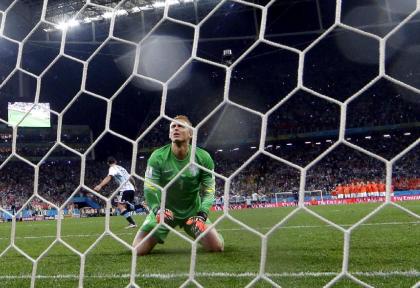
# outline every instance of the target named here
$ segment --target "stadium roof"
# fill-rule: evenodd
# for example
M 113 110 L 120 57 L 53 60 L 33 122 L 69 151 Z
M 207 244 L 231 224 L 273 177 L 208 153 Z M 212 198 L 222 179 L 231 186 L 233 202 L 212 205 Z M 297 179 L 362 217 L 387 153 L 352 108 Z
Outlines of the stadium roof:
M 46 19 L 49 21 L 56 23 L 70 19 L 86 4 L 86 0 L 49 0 L 47 8 Z M 83 17 L 96 17 L 102 15 L 107 7 L 113 8 L 119 4 L 122 0 L 92 0 L 91 3 L 103 6 L 103 8 L 93 5 L 87 5 L 83 12 Z M 127 0 L 121 5 L 121 9 L 128 11 L 140 11 L 141 8 L 146 7 L 153 9 L 158 7 L 154 4 L 158 2 L 160 3 L 164 3 L 164 1 L 145 0 Z M 22 2 L 30 7 L 33 7 L 35 11 L 41 11 L 39 6 L 43 5 L 43 0 L 23 0 Z M 186 1 L 179 0 L 179 4 Z M 163 5 L 159 5 L 159 7 L 163 7 Z

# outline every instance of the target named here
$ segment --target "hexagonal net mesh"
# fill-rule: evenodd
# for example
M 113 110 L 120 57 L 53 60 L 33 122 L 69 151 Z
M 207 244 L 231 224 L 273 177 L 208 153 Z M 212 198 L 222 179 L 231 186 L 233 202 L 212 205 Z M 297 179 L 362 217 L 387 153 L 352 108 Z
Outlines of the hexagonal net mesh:
M 189 70 L 189 65 L 204 65 L 210 69 L 208 82 L 222 74 L 223 89 L 219 89 L 219 99 L 207 99 L 205 115 L 196 118 L 198 124 L 193 127 L 192 153 L 195 153 L 201 129 L 205 129 L 206 123 L 226 107 L 254 117 L 258 132 L 253 151 L 243 164 L 233 167 L 230 176 L 201 167 L 191 158 L 190 162 L 211 173 L 224 182 L 223 214 L 213 225 L 229 219 L 243 229 L 256 235 L 261 242 L 259 267 L 246 287 L 258 286 L 262 280 L 272 287 L 281 287 L 266 270 L 266 262 L 269 255 L 269 237 L 299 213 L 305 212 L 343 234 L 342 264 L 339 272 L 320 272 L 320 276 L 333 276 L 323 287 L 332 287 L 346 278 L 363 287 L 373 287 L 349 271 L 350 239 L 354 230 L 391 205 L 419 220 L 419 214 L 393 201 L 393 169 L 397 162 L 419 146 L 418 134 L 413 133 L 414 140 L 391 156 L 385 152 L 369 148 L 351 140 L 345 129 L 357 128 L 353 121 L 364 102 L 358 104 L 359 99 L 383 80 L 419 98 L 419 92 L 416 80 L 394 76 L 395 69 L 387 66 L 387 53 L 393 49 L 392 45 L 403 27 L 416 20 L 420 7 L 419 1 L 413 2 L 411 10 L 397 12 L 399 18 L 389 25 L 385 24 L 370 28 L 368 21 L 366 27 L 353 24 L 354 18 L 343 18 L 346 1 L 336 0 L 329 26 L 311 35 L 307 43 L 296 44 L 293 39 L 272 33 L 282 1 L 244 1 L 238 0 L 218 1 L 203 15 L 196 14 L 193 20 L 180 17 L 170 8 L 178 1 L 148 3 L 140 1 L 75 1 L 73 8 L 77 12 L 64 22 L 51 15 L 50 5 L 55 1 L 38 1 L 39 18 L 32 18 L 33 25 L 21 38 L 11 25 L 18 25 L 20 16 L 16 9 L 28 1 L 16 0 L 2 4 L 0 35 L 0 52 L 6 55 L 2 75 L 1 90 L 18 72 L 35 79 L 32 110 L 42 102 L 42 80 L 58 61 L 68 61 L 79 65 L 80 88 L 65 104 L 51 112 L 57 119 L 57 140 L 43 159 L 35 164 L 18 153 L 18 124 L 12 125 L 11 154 L 0 163 L 2 169 L 15 158 L 33 168 L 34 192 L 23 206 L 38 198 L 61 213 L 74 193 L 63 200 L 61 207 L 41 195 L 37 189 L 42 164 L 57 147 L 62 147 L 81 158 L 79 187 L 83 188 L 105 203 L 105 230 L 85 252 L 79 252 L 62 238 L 62 217 L 57 218 L 57 232 L 52 243 L 37 257 L 30 256 L 16 244 L 17 215 L 0 206 L 0 210 L 11 218 L 10 242 L 0 255 L 0 260 L 9 250 L 14 249 L 32 263 L 30 286 L 35 288 L 38 278 L 38 264 L 55 244 L 62 244 L 80 258 L 80 269 L 77 276 L 79 288 L 84 286 L 86 257 L 105 236 L 111 236 L 132 253 L 128 287 L 139 287 L 136 249 L 124 241 L 110 229 L 111 200 L 116 195 L 116 191 L 106 197 L 92 189 L 84 180 L 87 164 L 93 149 L 81 151 L 66 143 L 63 134 L 65 114 L 76 100 L 85 95 L 101 100 L 106 110 L 102 115 L 105 129 L 91 145 L 97 144 L 108 133 L 132 145 L 131 174 L 139 180 L 145 181 L 136 171 L 141 142 L 160 120 L 172 121 L 177 112 L 181 111 L 187 114 L 196 108 L 192 102 L 190 107 L 173 109 L 169 102 L 174 100 L 170 90 L 177 87 Z M 381 204 L 349 226 L 339 225 L 309 207 L 307 197 L 323 196 L 322 191 L 309 185 L 308 178 L 321 171 L 314 169 L 338 149 L 351 149 L 384 165 L 385 191 Z M 275 165 L 284 165 L 297 170 L 298 192 L 294 209 L 265 233 L 232 216 L 231 193 L 238 175 L 259 157 L 278 163 L 270 168 L 277 169 Z M 295 159 L 286 152 L 282 154 L 280 146 L 271 144 L 270 139 L 281 127 L 275 123 L 284 121 L 281 111 L 295 107 L 315 113 L 295 115 L 297 119 L 308 117 L 306 125 L 317 125 L 315 111 L 320 107 L 332 115 L 332 125 L 337 133 L 335 141 L 329 140 L 330 146 L 313 157 Z M 157 118 L 149 122 L 136 139 L 112 128 L 113 109 L 118 105 L 116 98 L 132 81 L 148 81 L 148 90 L 159 90 L 160 104 Z M 255 38 L 240 35 L 244 44 L 239 55 L 232 55 L 232 50 L 213 46 L 210 38 L 217 38 L 220 24 L 212 20 L 222 10 L 228 20 L 227 9 L 235 6 L 244 9 L 252 9 L 255 22 L 250 24 L 254 28 Z M 368 65 L 351 71 L 351 73 L 368 73 L 369 80 L 350 82 L 339 79 L 331 86 L 318 85 L 321 78 L 340 74 L 341 70 L 328 70 L 339 60 L 324 53 L 332 43 L 327 41 L 333 34 L 355 41 L 356 45 L 337 44 L 352 61 Z M 143 45 L 154 35 L 175 33 L 172 24 L 180 34 L 191 36 L 190 50 L 170 57 L 179 57 L 177 64 L 165 66 L 162 59 L 154 56 L 151 50 L 162 48 L 158 45 L 147 47 Z M 280 98 L 272 97 L 257 103 L 248 97 L 248 86 L 238 80 L 252 72 L 243 67 L 243 62 L 253 62 L 260 77 L 279 82 L 287 93 Z M 78 26 L 83 15 L 85 24 L 97 21 L 108 21 L 109 27 L 86 55 L 67 47 L 74 40 L 71 29 Z M 130 23 L 142 30 L 136 35 L 126 35 L 117 21 L 128 13 L 146 11 L 152 9 L 161 9 L 163 15 L 147 28 L 144 23 Z M 113 59 L 125 63 L 126 77 L 120 79 L 116 88 L 106 85 L 112 75 L 102 75 L 101 65 L 111 65 L 106 58 L 114 52 L 110 47 L 117 41 L 124 52 L 132 56 Z M 46 60 L 48 65 L 31 66 L 28 57 L 51 57 L 38 54 L 27 56 L 28 45 L 44 45 L 37 38 L 39 31 L 46 31 L 53 40 L 57 54 Z M 197 253 L 198 241 L 193 241 L 171 228 L 173 233 L 187 241 L 192 248 L 189 272 L 181 287 L 205 287 L 196 278 Z M 274 59 L 286 69 L 286 76 L 278 74 L 271 78 L 264 66 Z M 16 62 L 7 62 L 6 50 L 17 50 Z M 161 45 L 175 46 L 178 38 L 169 36 Z M 277 193 L 281 199 L 293 194 L 287 187 Z M 301 270 L 301 274 L 284 274 L 291 277 L 314 276 Z M 270 54 L 268 62 L 259 62 L 264 53 Z M 315 11 L 321 11 L 320 1 L 313 1 Z M 326 62 L 321 66 L 316 60 L 325 57 Z M 240 22 L 232 31 L 248 24 Z M 339 63 L 341 69 L 347 69 L 347 64 Z M 195 3 L 195 10 L 200 1 L 184 1 Z M 318 12 L 320 26 L 324 21 Z M 354 49 L 362 55 L 353 56 Z M 375 27 L 387 27 L 378 32 Z M 338 88 L 347 86 L 345 93 Z M 210 53 L 215 50 L 219 51 L 216 56 Z M 99 67 L 99 72 L 88 71 Z M 221 134 L 219 142 L 226 141 Z M 419 277 L 418 271 L 413 271 L 414 276 Z M 201 42 L 204 34 L 208 41 Z M 229 35 L 224 40 L 233 40 Z M 167 187 L 162 187 L 165 196 Z M 323 75 L 319 79 L 312 75 Z M 266 92 L 275 94 L 276 90 Z M 1 123 L 8 124 L 4 118 Z M 208 33 L 208 25 L 212 25 Z

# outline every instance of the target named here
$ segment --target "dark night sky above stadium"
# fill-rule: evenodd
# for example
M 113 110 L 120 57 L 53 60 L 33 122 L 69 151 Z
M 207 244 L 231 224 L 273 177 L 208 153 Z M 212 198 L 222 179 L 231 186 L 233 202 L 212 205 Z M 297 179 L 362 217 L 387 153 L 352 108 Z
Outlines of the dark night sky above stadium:
M 174 74 L 189 60 L 193 47 L 194 29 L 167 19 L 151 34 L 144 38 L 162 18 L 164 10 L 157 8 L 116 17 L 114 36 L 135 43 L 141 43 L 138 51 L 134 45 L 121 41 L 107 39 L 111 23 L 106 19 L 84 23 L 68 28 L 64 51 L 68 55 L 89 62 L 86 78 L 86 90 L 101 96 L 97 99 L 88 93 L 81 93 L 83 64 L 62 56 L 44 73 L 45 68 L 57 57 L 60 48 L 62 31 L 44 22 L 23 44 L 22 68 L 35 75 L 41 75 L 39 101 L 48 102 L 56 113 L 63 113 L 63 125 L 89 125 L 95 138 L 104 131 L 107 107 L 105 99 L 112 99 L 110 129 L 134 140 L 159 116 L 164 86 L 158 82 L 134 76 L 124 89 L 115 94 L 133 72 L 167 84 L 165 112 L 170 117 L 186 113 L 196 125 L 223 101 L 226 72 L 224 68 L 196 60 L 191 61 L 173 78 Z M 337 26 L 306 54 L 303 81 L 306 87 L 337 100 L 344 101 L 362 88 L 379 74 L 379 40 Z M 201 23 L 197 54 L 200 58 L 228 65 L 243 55 L 258 38 L 261 22 L 261 9 L 227 0 L 206 22 L 200 22 L 220 1 L 198 1 L 197 15 L 189 2 L 171 6 L 168 16 L 193 24 Z M 234 66 L 230 81 L 229 100 L 264 114 L 290 93 L 297 85 L 299 57 L 298 53 L 261 42 Z M 334 23 L 336 0 L 301 0 L 297 1 L 277 1 L 269 8 L 264 36 L 267 40 L 303 51 Z M 390 1 L 388 8 L 374 1 L 343 1 L 342 22 L 373 34 L 383 37 L 415 9 L 416 1 Z M 385 66 L 389 75 L 420 90 L 420 68 L 411 59 L 418 57 L 420 52 L 405 48 L 417 45 L 415 37 L 420 29 L 416 16 L 387 40 Z M 388 114 L 393 109 L 415 122 L 419 120 L 419 95 L 399 86 L 382 81 L 364 93 L 360 101 L 381 106 L 381 110 Z M 22 71 L 16 71 L 0 89 L 0 119 L 7 120 L 7 102 L 34 102 L 36 95 L 37 79 Z M 199 139 L 200 143 L 208 143 L 213 130 L 221 123 L 239 125 L 226 131 L 247 130 L 249 135 L 255 135 L 260 127 L 258 117 L 244 110 L 233 109 L 231 105 L 225 105 L 206 124 Z M 21 42 L 38 20 L 40 2 L 21 2 L 7 13 L 4 35 Z M 0 37 L 0 81 L 5 81 L 16 64 L 17 44 Z M 306 102 L 295 101 L 283 115 L 276 119 L 305 118 L 299 110 Z M 391 101 L 377 101 L 378 93 L 387 93 L 378 97 L 397 97 L 402 104 L 390 108 Z M 159 135 L 166 141 L 167 122 L 163 121 L 155 127 L 166 130 Z M 232 50 L 232 59 L 222 57 L 225 49 Z M 268 1 L 256 0 L 251 2 L 265 6 Z M 0 9 L 5 10 L 10 3 L 2 1 Z M 52 116 L 52 124 L 56 126 L 58 117 Z M 134 67 L 137 52 L 139 53 L 138 66 Z M 92 53 L 99 48 L 99 52 L 91 59 Z M 80 22 L 85 18 L 81 12 Z

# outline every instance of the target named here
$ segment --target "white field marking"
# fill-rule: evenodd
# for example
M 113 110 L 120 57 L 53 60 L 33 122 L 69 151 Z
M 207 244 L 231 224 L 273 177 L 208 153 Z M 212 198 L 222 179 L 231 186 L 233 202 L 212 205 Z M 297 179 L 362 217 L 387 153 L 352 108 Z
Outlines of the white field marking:
M 389 222 L 367 223 L 362 224 L 359 226 L 377 226 L 394 225 L 398 225 L 411 224 L 416 225 L 420 224 L 420 221 L 414 221 L 410 222 Z M 330 225 L 299 225 L 295 226 L 282 226 L 277 229 L 293 229 L 314 228 L 321 228 L 330 227 Z M 78 234 L 62 235 L 61 238 L 77 238 L 98 237 L 104 233 L 98 233 L 96 234 Z M 55 239 L 57 235 L 44 235 L 42 236 L 26 236 L 22 237 L 16 236 L 15 239 L 34 239 L 51 238 Z M 219 232 L 224 231 L 239 231 L 248 230 L 245 228 L 227 228 L 225 229 L 217 229 Z M 121 233 L 113 233 L 118 236 L 133 235 L 135 231 L 131 232 Z M 350 227 L 354 224 L 337 224 L 345 227 Z M 273 227 L 261 227 L 260 230 L 267 230 Z M 8 240 L 8 237 L 0 237 L 0 240 Z
M 38 226 L 43 224 L 47 226 L 52 223 L 56 223 L 56 220 L 47 220 L 43 221 L 25 221 L 20 223 L 25 223 L 25 227 L 29 227 Z M 85 221 L 83 221 L 83 225 L 96 225 L 97 227 L 98 222 L 94 221 L 95 218 L 93 217 L 89 217 L 91 218 L 81 218 Z M 76 219 L 80 220 L 80 218 L 72 218 L 72 219 L 76 220 Z M 104 225 L 105 222 L 102 222 L 104 223 L 100 225 Z M 69 226 L 73 224 L 74 223 L 70 224 L 69 225 Z M 78 225 L 76 224 L 74 224 L 74 225 Z M 18 221 L 17 223 L 19 223 Z
M 420 277 L 420 272 L 416 270 L 410 270 L 408 271 L 383 271 L 361 272 L 349 272 L 353 275 L 371 277 L 390 277 L 394 276 L 415 277 Z M 282 273 L 266 273 L 267 276 L 276 278 L 285 277 L 328 277 L 337 275 L 341 272 L 286 272 Z M 218 277 L 222 278 L 233 277 L 237 278 L 252 277 L 256 277 L 258 274 L 254 272 L 232 273 L 218 272 L 197 272 L 194 276 L 201 277 Z M 156 273 L 151 274 L 136 274 L 137 279 L 138 278 L 171 279 L 189 277 L 189 273 L 170 273 L 166 274 Z M 114 279 L 129 278 L 131 274 L 100 274 L 98 275 L 85 275 L 85 278 L 96 279 Z M 78 279 L 80 275 L 72 274 L 68 274 L 64 275 L 36 275 L 36 279 Z M 0 280 L 30 279 L 32 275 L 0 275 Z

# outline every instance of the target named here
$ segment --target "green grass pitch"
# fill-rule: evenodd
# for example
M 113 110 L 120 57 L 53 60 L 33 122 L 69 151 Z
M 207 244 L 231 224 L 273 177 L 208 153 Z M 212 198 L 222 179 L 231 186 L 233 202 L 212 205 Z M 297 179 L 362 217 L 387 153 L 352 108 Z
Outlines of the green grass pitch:
M 356 277 L 374 287 L 396 288 L 413 287 L 420 281 L 420 219 L 392 205 L 388 205 L 352 232 L 350 242 L 349 271 Z M 323 287 L 341 271 L 343 251 L 343 233 L 321 221 L 305 211 L 299 211 L 269 237 L 265 270 L 269 278 L 282 287 Z M 221 253 L 208 253 L 198 248 L 196 262 L 196 281 L 205 287 L 246 287 L 260 270 L 261 238 L 232 220 L 224 219 L 216 227 L 225 239 L 225 251 Z M 136 284 L 142 287 L 178 287 L 187 280 L 191 261 L 191 245 L 172 232 L 164 245 L 158 245 L 151 255 L 137 258 Z M 126 287 L 129 283 L 129 277 L 132 258 L 130 250 L 110 236 L 104 236 L 86 256 L 83 287 Z M 37 267 L 35 287 L 79 287 L 80 257 L 61 244 L 57 243 L 40 260 Z M 31 257 L 36 258 L 54 241 L 57 229 L 55 221 L 20 222 L 16 225 L 15 244 Z M 79 251 L 85 252 L 104 231 L 105 218 L 87 218 L 83 219 L 64 219 L 62 223 L 62 239 Z M 0 287 L 30 287 L 32 264 L 14 249 L 10 249 L 0 257 Z M 270 209 L 249 209 L 229 212 L 233 217 L 264 235 L 295 208 L 274 208 Z M 353 204 L 355 205 L 315 206 L 310 209 L 347 229 L 381 204 Z M 123 217 L 110 217 L 110 230 L 124 241 L 131 243 L 137 231 L 124 229 L 126 223 Z M 11 223 L 0 223 L 0 254 L 10 243 Z M 420 215 L 420 201 L 399 203 L 416 214 Z M 344 278 L 332 287 L 362 287 Z M 253 287 L 273 287 L 270 283 L 260 279 Z M 144 216 L 135 216 L 137 223 L 141 224 Z M 213 221 L 222 213 L 212 213 Z M 193 283 L 186 287 L 196 287 Z

